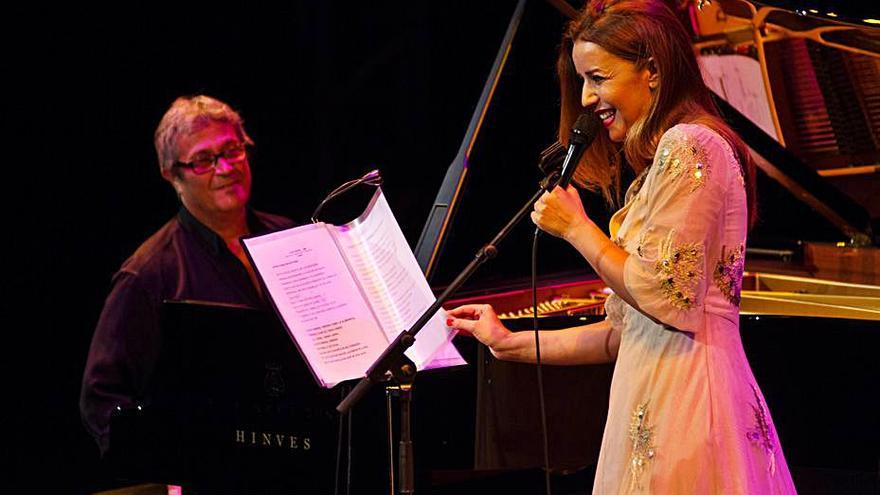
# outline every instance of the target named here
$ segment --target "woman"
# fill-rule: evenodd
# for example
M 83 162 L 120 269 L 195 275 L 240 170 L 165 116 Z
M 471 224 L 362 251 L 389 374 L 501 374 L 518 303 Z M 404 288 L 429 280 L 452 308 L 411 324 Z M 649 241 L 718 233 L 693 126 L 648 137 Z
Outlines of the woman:
M 687 33 L 669 7 L 657 0 L 593 1 L 570 25 L 563 38 L 558 67 L 562 92 L 560 136 L 564 137 L 578 114 L 592 111 L 606 128 L 587 152 L 576 178 L 581 185 L 600 188 L 609 199 L 615 186 L 621 151 L 638 176 L 627 192 L 625 206 L 611 218 L 610 239 L 588 218 L 574 188 L 557 188 L 537 201 L 531 216 L 538 228 L 571 242 L 615 293 L 607 301 L 605 322 L 540 334 L 542 362 L 556 364 L 616 362 L 609 407 L 593 493 L 796 493 L 765 402 L 752 374 L 740 341 L 738 311 L 746 234 L 754 215 L 754 167 L 744 144 L 722 121 L 703 82 Z M 488 305 L 467 305 L 449 311 L 450 325 L 473 334 L 500 359 L 534 362 L 534 335 L 509 332 Z

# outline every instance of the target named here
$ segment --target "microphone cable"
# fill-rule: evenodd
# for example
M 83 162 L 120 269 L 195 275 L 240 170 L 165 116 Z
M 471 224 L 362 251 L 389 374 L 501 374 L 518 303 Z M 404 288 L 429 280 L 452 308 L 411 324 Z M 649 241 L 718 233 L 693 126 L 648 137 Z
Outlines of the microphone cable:
M 542 433 L 544 465 L 545 491 L 546 495 L 551 495 L 550 469 L 549 456 L 549 437 L 547 427 L 545 396 L 543 384 L 543 380 L 540 347 L 537 293 L 537 250 L 540 230 L 536 230 L 533 237 L 531 265 L 531 279 L 533 319 L 533 326 L 535 341 L 536 367 Z
M 590 146 L 598 133 L 599 123 L 595 115 L 589 111 L 578 116 L 571 130 L 569 137 L 569 144 L 567 154 L 561 143 L 557 142 L 541 152 L 539 167 L 545 172 L 564 156 L 559 178 L 557 184 L 564 189 L 568 186 L 579 163 L 585 149 Z M 546 409 L 540 348 L 539 322 L 537 296 L 537 250 L 541 229 L 536 227 L 533 238 L 531 267 L 532 271 L 532 291 L 533 327 L 535 342 L 536 368 L 543 443 L 545 490 L 547 495 L 551 495 L 551 486 L 549 452 L 549 436 L 547 428 Z

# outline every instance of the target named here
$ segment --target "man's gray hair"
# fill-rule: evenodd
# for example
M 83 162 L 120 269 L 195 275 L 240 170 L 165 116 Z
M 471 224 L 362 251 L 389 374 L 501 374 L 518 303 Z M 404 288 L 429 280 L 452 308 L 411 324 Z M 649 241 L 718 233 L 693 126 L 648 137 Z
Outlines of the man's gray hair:
M 179 143 L 181 139 L 208 126 L 212 122 L 228 123 L 234 127 L 243 143 L 252 144 L 254 143 L 244 130 L 243 121 L 238 113 L 225 103 L 211 97 L 203 95 L 188 97 L 180 97 L 175 100 L 164 115 L 155 132 L 154 142 L 161 171 L 171 170 L 174 164 L 179 159 Z

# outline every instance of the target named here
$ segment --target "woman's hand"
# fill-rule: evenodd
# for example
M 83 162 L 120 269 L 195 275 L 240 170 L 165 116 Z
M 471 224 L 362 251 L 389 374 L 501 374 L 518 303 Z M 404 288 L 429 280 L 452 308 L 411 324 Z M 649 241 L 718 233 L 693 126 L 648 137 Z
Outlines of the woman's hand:
M 492 350 L 493 354 L 503 346 L 503 342 L 512 334 L 501 322 L 491 305 L 483 304 L 481 305 L 464 305 L 447 311 L 448 318 L 447 325 L 461 331 L 468 332 Z
M 552 235 L 568 240 L 582 226 L 591 221 L 586 214 L 578 192 L 573 186 L 569 185 L 567 190 L 557 186 L 550 192 L 545 192 L 535 204 L 531 217 L 532 221 L 542 230 Z

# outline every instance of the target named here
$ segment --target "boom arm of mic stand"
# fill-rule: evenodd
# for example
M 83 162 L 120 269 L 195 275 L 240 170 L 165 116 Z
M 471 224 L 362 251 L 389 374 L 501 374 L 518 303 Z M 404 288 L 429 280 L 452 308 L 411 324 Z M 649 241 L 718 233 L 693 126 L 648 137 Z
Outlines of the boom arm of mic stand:
M 405 351 L 414 344 L 415 336 L 451 296 L 467 281 L 477 268 L 497 254 L 497 246 L 532 209 L 533 205 L 549 186 L 555 185 L 558 179 L 558 174 L 551 174 L 542 181 L 540 189 L 515 215 L 492 240 L 478 251 L 474 258 L 409 329 L 401 333 L 397 337 L 371 366 L 365 376 L 339 404 L 335 409 L 340 413 L 344 414 L 369 391 L 373 384 L 384 381 L 389 372 L 400 381 L 411 381 L 416 371 L 415 364 L 404 355 Z

